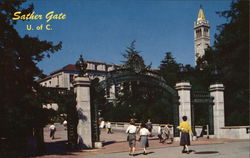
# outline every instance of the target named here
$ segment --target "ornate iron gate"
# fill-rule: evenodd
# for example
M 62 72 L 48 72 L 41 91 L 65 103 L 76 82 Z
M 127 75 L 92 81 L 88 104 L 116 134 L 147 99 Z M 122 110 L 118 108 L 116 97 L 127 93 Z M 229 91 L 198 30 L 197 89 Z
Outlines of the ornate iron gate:
M 214 130 L 213 113 L 213 97 L 211 97 L 209 92 L 203 91 L 195 91 L 191 92 L 191 107 L 192 125 L 193 131 L 195 131 L 195 124 L 196 120 L 195 115 L 195 107 L 200 106 L 205 106 L 207 107 L 203 108 L 207 110 L 208 114 L 208 120 L 209 130 L 209 134 L 214 134 Z M 206 111 L 202 112 L 202 111 L 199 112 L 205 114 L 206 112 Z
M 179 131 L 175 128 L 178 126 L 179 122 L 179 98 L 177 92 L 166 84 L 166 81 L 160 76 L 156 73 L 152 71 L 148 70 L 141 72 L 132 72 L 126 69 L 120 69 L 118 70 L 112 71 L 107 74 L 107 78 L 105 80 L 98 83 L 93 83 L 91 87 L 92 87 L 91 97 L 92 117 L 93 122 L 92 126 L 93 128 L 92 132 L 94 141 L 99 141 L 99 136 L 98 115 L 98 104 L 95 100 L 94 93 L 102 90 L 112 86 L 113 85 L 119 84 L 124 82 L 137 81 L 150 84 L 158 87 L 163 89 L 165 93 L 170 93 L 172 97 L 171 99 L 172 101 L 173 106 L 174 122 L 174 136 L 179 136 Z

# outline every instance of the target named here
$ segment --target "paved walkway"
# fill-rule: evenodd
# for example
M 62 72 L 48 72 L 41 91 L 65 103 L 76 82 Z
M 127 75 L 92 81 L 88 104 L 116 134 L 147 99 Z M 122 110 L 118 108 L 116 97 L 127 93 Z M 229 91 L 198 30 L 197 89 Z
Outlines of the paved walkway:
M 142 151 L 138 141 L 136 145 L 137 149 L 135 157 L 156 158 L 171 157 L 169 158 L 190 157 L 204 157 L 211 158 L 209 157 L 228 158 L 249 158 L 249 140 L 243 140 L 221 139 L 212 139 L 200 138 L 196 141 L 193 141 L 190 147 L 191 150 L 196 150 L 189 154 L 183 154 L 179 152 L 183 149 L 179 146 L 179 142 L 175 142 L 171 144 L 161 144 L 156 137 L 152 137 L 149 142 L 150 146 L 148 155 L 141 155 Z M 123 158 L 128 157 L 128 144 L 126 141 L 126 134 L 122 131 L 116 131 L 112 134 L 106 134 L 105 130 L 101 130 L 101 140 L 105 146 L 101 149 L 83 150 L 79 152 L 67 152 L 65 144 L 67 140 L 67 133 L 61 125 L 57 124 L 57 130 L 55 136 L 56 139 L 52 140 L 49 137 L 49 131 L 47 126 L 44 130 L 44 133 L 47 151 L 45 155 L 37 157 L 38 158 L 62 158 L 66 157 L 73 158 L 80 158 L 84 157 L 91 158 Z
M 154 149 L 150 149 L 148 155 L 144 155 L 143 156 L 142 151 L 136 151 L 136 156 L 133 157 L 138 158 L 162 158 L 166 157 L 171 158 L 249 158 L 249 142 L 233 142 L 229 143 L 216 144 L 198 145 L 193 145 L 189 148 L 193 151 L 189 154 L 183 154 L 179 151 L 181 151 L 181 147 L 166 147 Z M 112 153 L 107 153 L 95 155 L 83 156 L 86 158 L 127 158 L 132 156 L 128 156 L 128 152 L 114 152 Z

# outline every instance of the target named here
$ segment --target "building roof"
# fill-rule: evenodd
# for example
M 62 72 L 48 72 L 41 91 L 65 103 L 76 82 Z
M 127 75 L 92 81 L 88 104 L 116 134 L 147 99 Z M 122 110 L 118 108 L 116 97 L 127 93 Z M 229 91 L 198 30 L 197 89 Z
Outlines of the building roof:
M 201 6 L 198 14 L 198 16 L 197 21 L 204 20 L 206 20 L 205 17 L 202 7 Z
M 62 71 L 74 71 L 72 72 L 76 71 L 76 68 L 74 64 L 69 64 L 60 69 L 54 71 L 49 74 L 52 75 Z
M 74 64 L 69 64 L 65 66 L 61 69 L 59 70 L 67 70 L 72 71 L 76 71 L 76 68 Z
M 57 73 L 61 72 L 65 72 L 65 71 L 74 73 L 78 71 L 77 70 L 74 64 L 69 64 L 65 66 L 60 69 L 56 70 L 52 72 L 46 77 L 42 79 L 36 80 L 39 82 L 41 82 L 51 79 L 51 76 Z M 86 62 L 90 64 L 104 65 L 111 66 L 115 66 L 113 67 L 117 68 L 121 67 L 121 65 L 115 64 L 110 64 L 103 62 L 91 61 L 87 60 Z M 101 72 L 103 71 L 95 70 L 91 70 L 87 69 L 87 71 L 90 71 Z
M 60 69 L 54 71 L 49 74 L 52 75 L 59 72 L 64 71 L 69 71 L 76 72 L 77 71 L 75 65 L 73 64 L 69 64 Z M 100 64 L 107 65 L 107 66 L 122 67 L 120 65 L 114 64 L 110 64 L 103 62 L 89 61 L 90 60 L 86 61 L 87 63 Z

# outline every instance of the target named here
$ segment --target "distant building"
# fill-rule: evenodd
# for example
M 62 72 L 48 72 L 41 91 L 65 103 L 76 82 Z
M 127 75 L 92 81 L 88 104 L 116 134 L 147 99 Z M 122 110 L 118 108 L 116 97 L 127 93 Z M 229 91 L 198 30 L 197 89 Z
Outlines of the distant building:
M 42 86 L 49 87 L 54 87 L 67 88 L 69 91 L 72 87 L 73 88 L 72 82 L 74 78 L 74 77 L 78 75 L 78 73 L 75 67 L 76 66 L 72 64 L 68 64 L 62 68 L 51 73 L 46 78 L 38 80 L 38 81 Z M 87 77 L 88 75 L 90 79 L 99 78 L 100 80 L 101 81 L 105 79 L 108 72 L 116 69 L 120 67 L 119 65 L 112 64 L 108 64 L 103 62 L 89 61 L 87 61 L 87 73 L 86 71 Z
M 78 73 L 74 64 L 68 64 L 62 68 L 51 73 L 46 77 L 42 79 L 38 80 L 39 84 L 45 87 L 53 87 L 71 90 L 73 89 L 73 85 L 72 82 L 74 79 L 78 74 Z M 115 70 L 121 67 L 120 65 L 113 64 L 109 64 L 102 62 L 91 61 L 87 61 L 87 68 L 86 75 L 92 80 L 98 77 L 100 81 L 105 80 L 106 76 L 109 71 Z M 108 91 L 109 94 L 105 97 L 110 100 L 115 99 L 115 95 L 116 89 L 115 91 L 115 86 L 112 86 Z M 45 105 L 43 106 L 47 108 L 52 108 L 57 111 L 58 107 L 56 103 L 54 103 Z
M 195 57 L 195 63 L 197 66 L 197 59 L 201 57 L 205 54 L 205 49 L 209 47 L 207 46 L 210 46 L 210 26 L 208 20 L 206 20 L 202 7 L 201 6 L 198 15 L 197 21 L 194 22 L 194 39 Z

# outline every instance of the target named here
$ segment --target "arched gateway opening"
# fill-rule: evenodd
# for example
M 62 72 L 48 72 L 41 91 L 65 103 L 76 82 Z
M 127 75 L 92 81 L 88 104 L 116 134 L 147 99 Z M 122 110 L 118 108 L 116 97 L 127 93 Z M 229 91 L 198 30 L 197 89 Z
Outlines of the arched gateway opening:
M 99 142 L 100 140 L 100 135 L 98 121 L 98 110 L 99 104 L 96 98 L 96 94 L 101 91 L 109 88 L 114 85 L 120 85 L 124 83 L 134 82 L 138 82 L 147 84 L 155 87 L 159 89 L 161 89 L 162 93 L 167 94 L 164 96 L 166 96 L 172 106 L 173 112 L 172 110 L 173 122 L 171 122 L 174 126 L 174 136 L 178 136 L 180 134 L 179 133 L 176 129 L 179 123 L 179 101 L 178 93 L 174 89 L 167 85 L 166 81 L 157 73 L 153 71 L 149 70 L 140 71 L 136 71 L 128 69 L 117 69 L 119 70 L 115 70 L 108 73 L 106 79 L 100 82 L 97 80 L 92 82 L 91 85 L 91 108 L 92 136 L 92 141 L 95 142 Z

